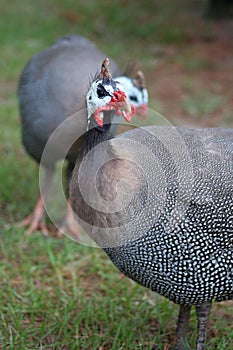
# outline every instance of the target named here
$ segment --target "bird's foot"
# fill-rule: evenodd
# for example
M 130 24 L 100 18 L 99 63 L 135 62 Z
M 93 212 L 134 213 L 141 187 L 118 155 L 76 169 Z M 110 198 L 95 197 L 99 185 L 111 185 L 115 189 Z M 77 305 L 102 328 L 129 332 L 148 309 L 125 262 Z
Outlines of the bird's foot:
M 76 240 L 80 239 L 79 238 L 79 227 L 77 223 L 73 224 L 72 224 L 66 220 L 62 223 L 62 224 L 58 229 L 55 236 L 60 237 L 67 233 L 70 236 Z
M 79 225 L 76 220 L 70 205 L 69 200 L 67 203 L 67 213 L 66 218 L 63 223 L 57 231 L 57 236 L 59 237 L 67 233 L 70 236 L 75 240 L 79 240 L 80 236 L 80 229 Z
M 24 219 L 18 224 L 18 227 L 28 227 L 25 234 L 29 235 L 36 231 L 41 231 L 44 236 L 48 236 L 48 230 L 45 221 L 45 214 L 43 202 L 41 196 L 38 201 L 32 214 L 28 216 Z
M 31 214 L 21 221 L 18 225 L 19 228 L 28 226 L 27 230 L 25 231 L 26 235 L 29 235 L 36 231 L 41 231 L 44 236 L 48 236 L 48 230 L 44 219 L 39 219 L 32 214 Z

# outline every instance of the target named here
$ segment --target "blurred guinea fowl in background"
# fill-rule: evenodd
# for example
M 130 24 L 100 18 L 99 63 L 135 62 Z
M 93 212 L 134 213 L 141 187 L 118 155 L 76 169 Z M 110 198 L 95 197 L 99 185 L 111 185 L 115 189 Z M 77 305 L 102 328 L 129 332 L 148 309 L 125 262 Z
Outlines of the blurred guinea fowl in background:
M 195 305 L 198 324 L 197 343 L 196 350 L 205 350 L 207 326 L 212 301 L 229 300 L 233 298 L 233 130 L 220 128 L 210 129 L 194 129 L 157 126 L 150 126 L 143 128 L 135 128 L 109 140 L 109 133 L 113 111 L 109 106 L 111 102 L 108 91 L 113 95 L 117 94 L 117 86 L 105 68 L 97 81 L 92 84 L 86 98 L 88 113 L 87 117 L 88 129 L 84 137 L 72 176 L 70 188 L 71 205 L 81 225 L 98 245 L 103 248 L 117 268 L 128 277 L 142 285 L 180 305 L 175 350 L 190 350 L 187 335 L 191 307 Z M 102 115 L 105 123 L 102 127 L 95 124 L 96 113 Z M 100 86 L 102 90 L 101 99 L 97 92 Z
M 58 40 L 49 48 L 37 54 L 30 59 L 23 71 L 20 78 L 18 90 L 19 106 L 22 125 L 22 137 L 25 148 L 31 157 L 40 163 L 44 148 L 49 138 L 54 131 L 65 119 L 86 107 L 85 101 L 85 97 L 91 82 L 99 71 L 99 63 L 107 56 L 96 48 L 95 44 L 81 36 L 75 35 L 63 36 Z M 127 76 L 123 76 L 115 62 L 111 58 L 112 69 L 114 77 L 124 85 L 126 92 L 135 108 L 138 115 L 144 117 L 147 112 L 148 95 L 145 85 L 144 77 L 142 72 L 138 72 L 134 78 Z M 42 197 L 43 193 L 39 199 L 32 214 L 25 218 L 20 224 L 20 226 L 28 226 L 27 233 L 29 234 L 38 229 L 42 231 L 45 236 L 48 232 L 45 222 L 45 210 Z M 55 164 L 59 157 L 56 153 L 46 164 L 42 164 L 46 171 L 46 176 L 42 187 L 42 191 L 47 191 L 54 171 Z M 75 162 L 75 152 L 67 154 L 66 158 L 68 162 L 67 171 L 67 188 Z M 86 124 L 86 118 L 79 115 L 78 124 L 80 132 L 85 132 Z M 72 232 L 73 226 L 72 214 L 71 216 L 68 211 L 66 222 L 66 229 Z

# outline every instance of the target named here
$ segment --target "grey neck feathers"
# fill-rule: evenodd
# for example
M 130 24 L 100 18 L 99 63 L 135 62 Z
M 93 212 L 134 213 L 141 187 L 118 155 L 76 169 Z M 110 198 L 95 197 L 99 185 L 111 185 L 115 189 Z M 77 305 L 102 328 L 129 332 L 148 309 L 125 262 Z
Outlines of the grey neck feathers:
M 81 224 L 93 239 L 101 246 L 117 245 L 120 243 L 111 241 L 119 239 L 119 230 L 125 230 L 124 226 L 135 216 L 135 212 L 140 213 L 142 202 L 139 198 L 140 194 L 139 191 L 140 183 L 137 169 L 132 161 L 122 158 L 116 153 L 112 144 L 112 140 L 108 140 L 108 132 L 100 132 L 94 128 L 86 133 L 80 155 L 73 173 L 73 177 L 70 194 L 72 205 L 75 212 L 78 216 Z M 116 236 L 112 236 L 113 228 L 116 232 Z
M 101 143 L 108 140 L 110 137 L 110 135 L 109 130 L 103 131 L 101 131 L 96 128 L 92 128 L 86 132 L 83 139 L 83 143 L 80 150 L 80 156 L 81 158 L 85 157 L 88 152 L 96 146 Z M 96 160 L 98 156 L 96 154 Z

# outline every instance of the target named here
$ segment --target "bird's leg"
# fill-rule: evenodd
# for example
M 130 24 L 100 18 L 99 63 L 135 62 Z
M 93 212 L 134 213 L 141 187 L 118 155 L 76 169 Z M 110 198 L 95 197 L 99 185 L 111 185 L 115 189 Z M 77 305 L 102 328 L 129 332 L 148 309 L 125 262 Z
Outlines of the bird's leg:
M 60 236 L 64 234 L 66 232 L 71 234 L 74 239 L 78 239 L 79 237 L 79 226 L 76 220 L 72 209 L 70 204 L 69 193 L 69 186 L 72 174 L 75 164 L 75 162 L 69 161 L 68 164 L 66 171 L 66 195 L 68 199 L 67 200 L 67 206 L 66 217 L 63 223 L 59 228 L 56 235 Z
M 203 350 L 205 349 L 205 345 L 207 333 L 207 325 L 210 312 L 211 308 L 211 303 L 205 303 L 199 306 L 196 306 L 196 313 L 198 324 L 197 346 L 196 349 L 199 350 Z
M 43 180 L 43 185 L 41 189 L 41 194 L 33 211 L 33 212 L 18 224 L 19 227 L 23 227 L 28 226 L 28 229 L 26 230 L 26 234 L 29 235 L 37 230 L 39 230 L 44 234 L 42 235 L 48 236 L 48 230 L 46 226 L 45 219 L 45 210 L 43 200 L 43 195 L 46 191 L 48 187 L 51 182 L 53 171 L 53 169 L 46 169 L 45 172 L 45 177 Z
M 191 350 L 187 340 L 187 335 L 189 319 L 190 316 L 191 306 L 184 305 L 180 305 L 176 333 L 175 347 L 167 345 L 166 344 L 166 349 L 171 350 Z
M 187 336 L 188 326 L 191 308 L 191 306 L 184 305 L 180 305 L 178 320 L 177 328 L 176 333 L 176 342 L 175 349 L 178 350 L 191 350 L 187 340 Z
M 73 238 L 79 239 L 79 226 L 76 220 L 72 209 L 70 204 L 70 200 L 68 198 L 67 203 L 67 210 L 66 217 L 64 222 L 58 230 L 57 233 L 58 236 L 60 236 L 64 234 L 66 232 L 71 234 Z

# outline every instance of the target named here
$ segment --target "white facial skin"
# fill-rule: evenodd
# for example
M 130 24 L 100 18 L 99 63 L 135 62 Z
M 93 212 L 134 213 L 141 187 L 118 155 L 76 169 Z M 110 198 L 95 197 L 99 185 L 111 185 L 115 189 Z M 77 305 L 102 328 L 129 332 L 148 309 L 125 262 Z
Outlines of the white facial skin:
M 124 90 L 131 104 L 135 106 L 136 107 L 138 107 L 142 105 L 147 105 L 148 103 L 148 92 L 146 88 L 139 89 L 135 84 L 134 85 L 133 79 L 130 78 L 125 76 L 121 76 L 113 79 L 117 81 L 124 87 Z
M 106 84 L 103 79 L 99 79 L 99 80 L 93 82 L 87 94 L 86 98 L 88 115 L 88 124 L 90 121 L 90 119 L 97 109 L 104 106 L 110 102 L 112 97 L 113 97 L 114 91 L 114 90 L 113 86 L 109 84 Z M 116 82 L 116 88 L 114 89 L 119 89 L 120 90 L 125 91 L 123 87 L 120 83 Z M 103 89 L 100 92 L 99 85 L 101 85 L 105 88 Z M 106 95 L 103 94 L 104 91 L 105 91 L 106 91 Z

